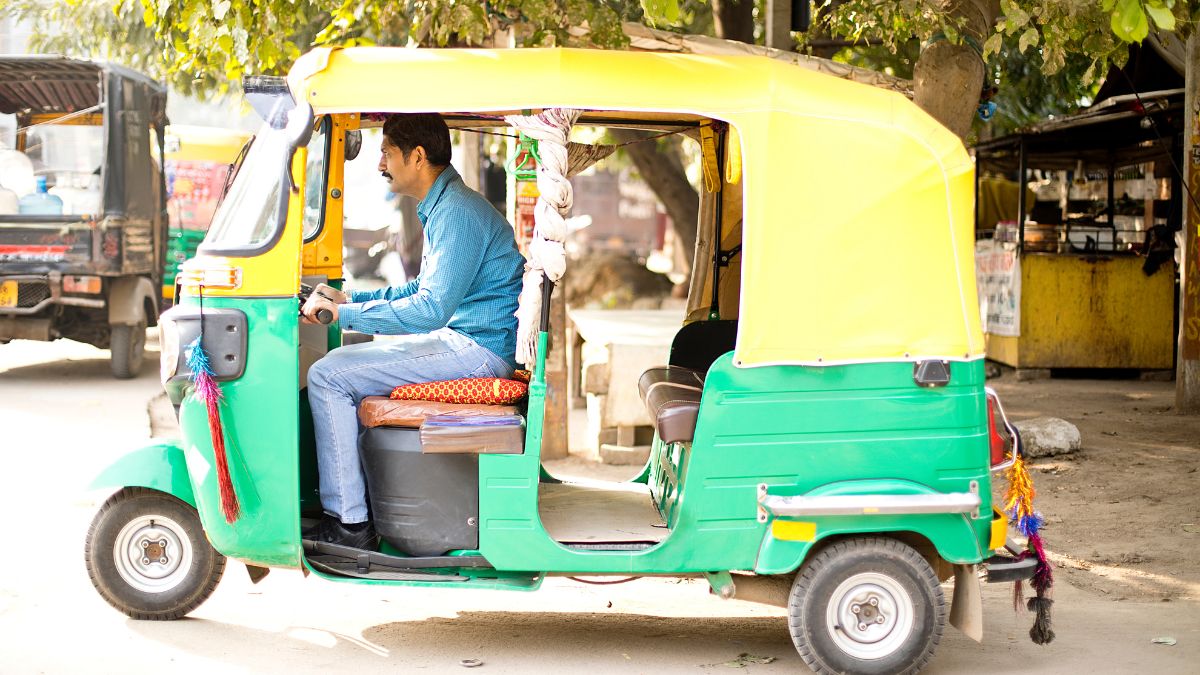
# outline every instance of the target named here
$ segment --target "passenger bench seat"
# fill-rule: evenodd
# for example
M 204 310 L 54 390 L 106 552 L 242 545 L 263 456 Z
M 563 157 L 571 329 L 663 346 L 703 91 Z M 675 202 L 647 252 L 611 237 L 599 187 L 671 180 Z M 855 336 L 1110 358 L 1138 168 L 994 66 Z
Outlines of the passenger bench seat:
M 640 394 L 650 416 L 654 421 L 659 438 L 666 443 L 689 442 L 693 440 L 704 381 L 703 374 L 695 370 L 678 366 L 662 366 L 649 369 L 643 373 L 639 379 Z

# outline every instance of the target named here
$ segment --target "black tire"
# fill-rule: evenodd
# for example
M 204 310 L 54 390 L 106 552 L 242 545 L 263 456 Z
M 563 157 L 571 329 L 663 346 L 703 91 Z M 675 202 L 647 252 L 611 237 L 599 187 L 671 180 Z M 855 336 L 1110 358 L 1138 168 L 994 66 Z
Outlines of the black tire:
M 125 325 L 115 324 L 111 326 L 111 337 L 110 341 L 112 374 L 119 379 L 129 379 L 139 376 L 144 360 L 147 324 L 144 319 L 137 324 L 133 325 Z
M 897 540 L 877 536 L 841 540 L 819 551 L 799 572 L 791 590 L 788 606 L 790 632 L 798 652 L 807 665 L 816 673 L 843 673 L 870 674 L 917 673 L 928 663 L 942 636 L 946 616 L 943 593 L 932 567 L 915 549 Z M 859 621 L 845 629 L 846 617 Z
M 143 488 L 124 488 L 103 504 L 90 526 L 85 543 L 85 562 L 91 581 L 101 596 L 116 609 L 135 619 L 148 620 L 173 620 L 182 617 L 197 607 L 211 595 L 224 571 L 225 557 L 210 546 L 195 509 L 171 495 Z M 140 560 L 130 553 L 139 549 L 146 552 Z

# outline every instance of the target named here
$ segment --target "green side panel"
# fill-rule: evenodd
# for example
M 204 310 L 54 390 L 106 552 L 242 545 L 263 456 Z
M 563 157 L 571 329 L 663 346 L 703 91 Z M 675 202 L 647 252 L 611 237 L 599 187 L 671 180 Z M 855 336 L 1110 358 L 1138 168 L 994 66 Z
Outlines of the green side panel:
M 121 457 L 102 471 L 90 485 L 90 489 L 143 487 L 170 494 L 193 506 L 196 502 L 183 451 L 179 442 L 171 440 L 159 443 L 131 451 Z
M 298 567 L 302 556 L 299 535 L 298 464 L 298 302 L 296 298 L 205 298 L 204 306 L 239 309 L 247 315 L 248 339 L 245 373 L 236 380 L 219 383 L 224 397 L 220 410 L 229 467 L 242 514 L 232 525 L 226 522 L 219 506 L 219 491 L 206 405 L 189 395 L 183 400 L 180 411 L 183 446 L 201 520 L 211 543 L 221 553 L 253 564 Z M 188 296 L 182 304 L 194 306 L 197 300 Z
M 947 387 L 925 389 L 913 383 L 911 362 L 820 367 L 784 366 L 736 369 L 729 353 L 717 360 L 708 373 L 693 444 L 666 449 L 655 443 L 656 463 L 649 474 L 656 501 L 667 508 L 671 533 L 665 541 L 649 550 L 633 552 L 577 552 L 561 546 L 547 537 L 536 512 L 543 389 L 531 385 L 528 444 L 524 455 L 484 455 L 480 457 L 481 551 L 498 569 L 610 573 L 676 573 L 755 569 L 768 525 L 757 521 L 757 485 L 766 483 L 774 494 L 805 494 L 829 484 L 869 479 L 907 481 L 937 492 L 966 492 L 974 479 L 982 495 L 990 495 L 983 361 L 951 364 L 952 380 Z M 962 560 L 973 559 L 987 544 L 991 498 L 985 498 L 980 519 L 964 527 L 948 518 L 922 524 L 914 517 L 897 518 L 896 529 L 922 531 L 939 549 Z M 862 518 L 842 530 L 874 532 L 890 527 L 878 519 Z M 668 495 L 662 488 L 665 456 L 676 473 L 677 492 Z

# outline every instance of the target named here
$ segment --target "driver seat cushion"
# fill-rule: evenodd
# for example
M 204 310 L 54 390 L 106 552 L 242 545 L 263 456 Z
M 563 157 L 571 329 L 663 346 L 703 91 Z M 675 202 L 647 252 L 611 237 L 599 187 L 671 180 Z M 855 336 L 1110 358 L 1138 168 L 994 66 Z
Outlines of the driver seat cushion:
M 395 427 L 420 428 L 427 417 L 443 415 L 468 416 L 482 416 L 519 415 L 518 407 L 506 405 L 449 403 L 423 400 L 399 400 L 381 396 L 368 396 L 361 401 L 358 411 L 360 421 L 364 428 L 387 427 Z
M 705 377 L 698 371 L 678 366 L 662 366 L 649 369 L 639 377 L 639 390 L 649 416 L 654 420 L 659 439 L 666 443 L 685 443 L 693 440 Z

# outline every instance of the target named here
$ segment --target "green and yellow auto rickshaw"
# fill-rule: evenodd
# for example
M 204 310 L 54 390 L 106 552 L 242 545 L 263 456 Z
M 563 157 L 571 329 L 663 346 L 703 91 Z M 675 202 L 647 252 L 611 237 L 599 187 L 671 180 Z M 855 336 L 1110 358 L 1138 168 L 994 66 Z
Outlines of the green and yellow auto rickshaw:
M 1006 542 L 1007 521 L 995 507 L 993 475 L 1016 456 L 1018 440 L 986 385 L 972 250 L 973 166 L 960 141 L 901 95 L 760 57 L 722 57 L 563 49 L 427 50 L 358 48 L 314 51 L 298 61 L 248 152 L 197 256 L 181 269 L 178 305 L 162 318 L 162 380 L 179 413 L 182 438 L 134 451 L 105 470 L 94 486 L 120 489 L 101 508 L 88 535 L 87 562 L 101 596 L 136 619 L 177 619 L 210 595 L 229 556 L 245 562 L 255 577 L 271 567 L 299 568 L 331 580 L 387 585 L 534 590 L 547 575 L 704 576 L 718 595 L 784 605 L 794 641 L 808 665 L 823 672 L 897 672 L 917 669 L 931 658 L 948 614 L 939 582 L 955 578 L 952 622 L 977 640 L 983 638 L 979 579 L 1011 581 L 1032 575 L 1033 558 L 991 558 Z M 705 178 L 688 314 L 662 367 L 635 374 L 656 431 L 651 457 L 640 478 L 623 483 L 559 481 L 542 468 L 547 359 L 550 311 L 539 311 L 528 398 L 517 407 L 524 429 L 514 444 L 481 434 L 455 452 L 430 452 L 422 422 L 390 415 L 387 400 L 364 400 L 362 450 L 376 526 L 385 540 L 378 552 L 301 542 L 302 521 L 319 514 L 312 427 L 304 387 L 308 366 L 344 339 L 339 330 L 298 321 L 302 284 L 340 283 L 342 267 L 343 166 L 357 130 L 380 124 L 378 113 L 439 111 L 453 127 L 505 131 L 512 120 L 567 109 L 577 125 L 677 131 L 699 139 Z M 223 432 L 189 381 L 186 346 L 200 336 L 224 399 L 217 409 Z M 222 509 L 222 470 L 241 505 L 236 519 Z M 547 308 L 555 284 L 546 272 L 540 301 Z M 222 436 L 223 454 L 214 454 L 214 430 Z

